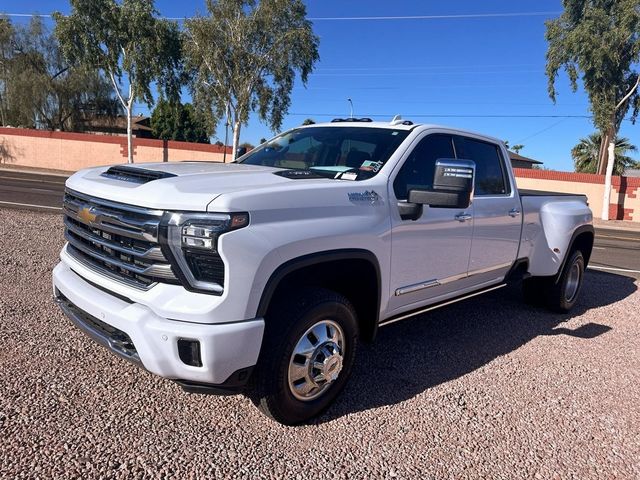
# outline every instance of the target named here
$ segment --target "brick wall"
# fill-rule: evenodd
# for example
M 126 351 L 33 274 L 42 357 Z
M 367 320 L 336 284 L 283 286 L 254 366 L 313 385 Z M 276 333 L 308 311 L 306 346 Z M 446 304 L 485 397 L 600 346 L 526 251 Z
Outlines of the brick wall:
M 72 171 L 88 167 L 123 163 L 127 161 L 127 137 L 46 131 L 0 127 L 0 163 L 32 167 Z M 604 185 L 604 176 L 590 174 L 514 168 L 519 188 L 586 194 L 595 217 L 600 217 Z M 223 161 L 224 146 L 134 138 L 134 162 L 147 162 L 193 160 L 200 161 Z M 640 222 L 640 178 L 614 176 L 612 182 L 612 192 L 610 206 L 610 218 Z M 231 149 L 227 146 L 227 160 L 231 160 Z
M 127 162 L 127 138 L 120 136 L 98 135 L 0 127 L 0 163 L 21 166 L 73 171 L 89 167 L 115 164 Z M 191 160 L 203 161 L 223 161 L 224 147 L 213 145 L 184 142 L 134 138 L 134 163 Z M 227 162 L 231 157 L 231 149 L 227 146 Z
M 515 172 L 518 188 L 584 194 L 588 196 L 589 203 L 595 217 L 600 218 L 602 210 L 602 203 L 604 191 L 604 176 L 602 175 L 542 170 L 520 169 L 516 167 Z M 640 178 L 630 177 L 612 176 L 612 190 L 609 208 L 609 218 L 613 219 L 640 222 Z

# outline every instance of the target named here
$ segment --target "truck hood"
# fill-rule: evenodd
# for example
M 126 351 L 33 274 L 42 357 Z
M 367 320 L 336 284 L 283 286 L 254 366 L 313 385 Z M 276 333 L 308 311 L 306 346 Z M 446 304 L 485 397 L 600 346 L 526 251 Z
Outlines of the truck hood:
M 287 186 L 297 182 L 330 184 L 336 181 L 329 179 L 312 179 L 298 180 L 285 178 L 275 174 L 283 169 L 251 165 L 196 162 L 166 162 L 137 164 L 126 167 L 136 169 L 132 172 L 140 176 L 127 177 L 126 169 L 122 175 L 103 175 L 111 167 L 101 167 L 82 170 L 72 175 L 65 184 L 69 189 L 92 196 L 117 202 L 155 209 L 194 211 L 206 211 L 209 203 L 222 194 L 248 190 L 270 189 Z M 148 174 L 152 179 L 141 182 L 140 178 Z

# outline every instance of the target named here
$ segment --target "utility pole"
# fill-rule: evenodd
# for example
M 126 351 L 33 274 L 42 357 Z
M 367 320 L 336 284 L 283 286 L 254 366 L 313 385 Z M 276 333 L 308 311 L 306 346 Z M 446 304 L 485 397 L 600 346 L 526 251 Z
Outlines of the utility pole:
M 350 106 L 350 118 L 353 119 L 353 103 L 351 98 L 348 98 L 347 101 L 349 102 Z

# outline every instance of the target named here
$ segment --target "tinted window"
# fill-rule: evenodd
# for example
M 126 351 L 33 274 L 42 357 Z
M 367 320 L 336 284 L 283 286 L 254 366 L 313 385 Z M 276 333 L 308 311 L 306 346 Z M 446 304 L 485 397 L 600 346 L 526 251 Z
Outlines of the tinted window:
M 292 130 L 277 137 L 243 157 L 240 163 L 290 169 L 313 170 L 319 173 L 325 172 L 333 179 L 338 172 L 356 172 L 358 180 L 369 178 L 377 173 L 408 135 L 410 130 L 397 130 L 385 128 L 346 126 L 334 127 L 311 127 Z
M 497 145 L 464 137 L 455 137 L 455 143 L 457 158 L 462 159 L 466 159 L 474 161 L 476 165 L 475 184 L 475 195 L 502 195 L 510 193 L 503 168 L 500 151 Z
M 394 190 L 395 194 L 398 199 L 406 199 L 410 189 L 429 189 L 432 187 L 436 160 L 444 158 L 455 158 L 453 149 L 451 136 L 447 135 L 436 134 L 430 135 L 421 140 L 404 163 L 394 182 Z

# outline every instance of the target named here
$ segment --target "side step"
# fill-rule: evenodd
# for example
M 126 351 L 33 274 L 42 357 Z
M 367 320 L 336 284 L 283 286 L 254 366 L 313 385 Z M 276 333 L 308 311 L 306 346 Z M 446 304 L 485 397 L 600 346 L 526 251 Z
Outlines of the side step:
M 440 302 L 389 318 L 379 323 L 380 327 L 389 325 L 439 308 L 465 300 L 485 293 L 505 287 L 507 283 L 500 283 L 502 284 L 492 286 L 466 294 L 446 300 Z

